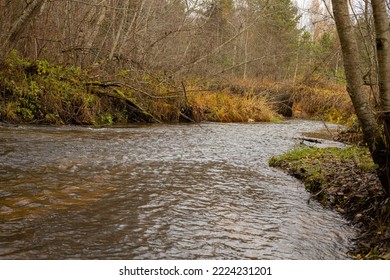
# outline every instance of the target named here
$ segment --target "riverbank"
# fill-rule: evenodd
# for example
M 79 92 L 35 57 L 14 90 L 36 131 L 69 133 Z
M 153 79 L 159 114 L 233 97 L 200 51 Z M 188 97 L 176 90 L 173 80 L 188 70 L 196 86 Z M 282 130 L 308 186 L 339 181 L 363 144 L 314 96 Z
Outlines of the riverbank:
M 109 126 L 140 122 L 145 123 L 161 122 L 165 123 L 210 121 L 219 122 L 269 122 L 289 117 L 295 117 L 337 122 L 345 122 L 353 116 L 353 110 L 343 85 L 336 85 L 319 79 L 296 83 L 286 81 L 282 83 L 262 78 L 245 79 L 229 78 L 214 79 L 207 81 L 192 77 L 173 78 L 163 73 L 124 69 L 115 73 L 111 73 L 98 66 L 87 69 L 52 64 L 41 60 L 31 61 L 23 59 L 15 52 L 11 52 L 9 56 L 0 62 L 0 121 L 7 124 L 84 125 Z
M 210 85 L 194 82 L 190 80 L 174 80 L 160 73 L 152 73 L 144 71 L 132 71 L 124 69 L 116 73 L 108 73 L 99 68 L 83 69 L 52 64 L 46 61 L 29 61 L 22 58 L 15 52 L 11 52 L 8 58 L 0 62 L 0 122 L 13 124 L 88 125 L 106 126 L 131 123 L 188 122 L 212 121 L 223 122 L 265 122 L 277 120 L 280 116 L 274 109 L 274 105 L 270 104 L 265 96 L 257 95 L 247 92 L 236 94 L 233 89 L 225 85 Z
M 366 148 L 354 146 L 346 148 L 329 148 L 321 149 L 313 147 L 300 146 L 282 156 L 270 158 L 270 165 L 284 170 L 289 174 L 303 181 L 307 190 L 311 193 L 310 199 L 316 199 L 326 207 L 336 210 L 345 217 L 354 226 L 360 230 L 356 240 L 356 247 L 352 254 L 355 259 L 390 259 L 390 201 L 383 192 L 375 172 L 375 167 Z

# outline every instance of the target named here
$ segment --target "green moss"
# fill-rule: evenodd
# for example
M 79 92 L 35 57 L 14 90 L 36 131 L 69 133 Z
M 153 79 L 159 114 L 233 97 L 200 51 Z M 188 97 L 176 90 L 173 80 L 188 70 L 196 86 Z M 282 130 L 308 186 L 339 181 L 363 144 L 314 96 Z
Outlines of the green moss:
M 320 148 L 303 146 L 299 146 L 294 149 L 280 156 L 275 157 L 271 158 L 269 162 L 271 166 L 277 167 L 281 167 L 282 165 L 289 164 L 295 166 L 303 165 L 308 164 L 311 166 L 315 166 L 316 168 L 321 166 L 321 159 L 328 158 L 332 158 L 335 160 L 353 160 L 360 169 L 365 170 L 375 170 L 376 166 L 373 163 L 367 148 L 361 147 L 353 146 L 346 148 L 338 148 L 334 147 L 324 148 Z
M 280 156 L 272 157 L 269 161 L 270 166 L 277 167 L 287 170 L 288 173 L 304 181 L 306 189 L 313 193 L 321 192 L 323 187 L 329 183 L 329 177 L 333 176 L 332 172 L 337 173 L 339 170 L 330 170 L 328 165 L 332 165 L 332 161 L 336 167 L 336 162 L 348 162 L 354 165 L 362 171 L 374 171 L 376 167 L 371 158 L 367 149 L 361 147 L 353 146 L 346 148 L 337 148 L 333 147 L 327 148 L 321 148 L 302 146 L 300 146 Z M 326 200 L 326 194 L 324 193 L 318 195 L 321 200 Z M 324 163 L 328 164 L 325 169 Z

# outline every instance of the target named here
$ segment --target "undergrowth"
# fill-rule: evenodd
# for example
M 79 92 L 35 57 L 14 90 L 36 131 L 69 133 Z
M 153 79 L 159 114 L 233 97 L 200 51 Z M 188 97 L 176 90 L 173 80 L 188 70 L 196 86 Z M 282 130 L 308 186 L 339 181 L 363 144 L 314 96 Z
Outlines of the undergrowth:
M 265 99 L 269 105 L 271 105 L 274 111 L 285 116 L 290 116 L 299 118 L 319 120 L 341 124 L 347 124 L 353 122 L 355 115 L 352 103 L 346 89 L 345 84 L 336 84 L 319 77 L 314 77 L 297 82 L 292 81 L 276 82 L 266 78 L 239 79 L 231 77 L 228 83 L 221 82 L 220 88 L 228 89 L 232 93 L 238 95 L 247 95 Z
M 27 61 L 23 59 L 15 52 L 11 52 L 8 58 L 0 63 L 0 121 L 12 123 L 53 124 L 57 125 L 66 124 L 105 125 L 122 124 L 132 122 L 198 122 L 203 120 L 225 122 L 270 121 L 278 117 L 265 98 L 246 94 L 240 95 L 226 89 L 198 83 L 194 80 L 176 81 L 160 73 L 134 72 L 122 69 L 119 73 L 104 74 L 105 80 L 89 69 L 83 70 L 79 68 L 59 66 L 51 64 L 46 61 Z
M 289 92 L 291 93 L 294 104 L 294 108 L 293 108 L 295 116 L 299 117 L 316 119 L 334 123 L 345 124 L 351 121 L 351 119 L 355 117 L 353 106 L 344 84 L 335 84 L 320 78 L 314 78 L 288 87 Z
M 125 120 L 126 116 L 112 106 L 113 101 L 108 98 L 101 98 L 91 92 L 85 83 L 86 79 L 85 73 L 80 68 L 58 66 L 50 64 L 46 61 L 36 61 L 32 62 L 21 59 L 16 52 L 11 52 L 10 56 L 0 65 L 0 121 L 15 123 L 57 124 L 105 124 L 109 125 L 114 122 L 120 122 Z

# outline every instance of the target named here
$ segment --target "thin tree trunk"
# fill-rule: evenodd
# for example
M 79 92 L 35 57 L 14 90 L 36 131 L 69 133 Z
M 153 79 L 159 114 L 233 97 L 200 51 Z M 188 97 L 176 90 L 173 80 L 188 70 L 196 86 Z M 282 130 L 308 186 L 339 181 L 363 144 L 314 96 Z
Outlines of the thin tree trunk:
M 125 21 L 125 20 L 127 17 L 130 2 L 128 1 L 126 1 L 124 5 L 124 8 L 122 17 L 115 37 L 113 43 L 110 54 L 109 55 L 109 59 L 112 60 L 114 56 L 121 37 Z
M 89 35 L 87 35 L 85 40 L 86 42 L 86 48 L 91 49 L 96 38 L 99 32 L 103 22 L 106 16 L 107 10 L 107 8 L 106 7 L 102 7 L 100 11 L 98 12 L 99 14 L 97 20 L 94 24 L 94 25 L 91 29 L 91 31 Z M 105 1 L 103 1 L 103 4 L 105 4 Z
M 138 22 L 139 17 L 142 12 L 143 8 L 144 8 L 145 0 L 142 0 L 142 1 L 139 6 L 139 7 L 135 12 L 124 36 L 123 35 L 122 41 L 119 47 L 118 48 L 118 54 L 122 54 L 124 48 L 130 40 L 131 39 L 133 40 L 133 44 L 134 44 L 133 48 L 135 49 L 137 44 L 136 39 L 136 33 Z M 130 15 L 130 11 L 128 14 Z
M 245 35 L 245 40 L 244 53 L 245 57 L 244 60 L 247 61 L 248 59 L 248 42 L 249 32 L 247 29 Z M 244 81 L 247 77 L 247 63 L 244 64 L 244 70 L 243 77 Z
M 296 82 L 297 75 L 299 66 L 299 45 L 296 51 L 296 60 L 294 74 L 293 80 L 293 84 L 297 83 Z
M 1 45 L 1 49 L 4 53 L 9 50 L 12 49 L 18 40 L 23 30 L 27 25 L 38 13 L 45 2 L 47 0 L 34 0 L 25 8 L 22 14 L 13 24 L 8 34 Z

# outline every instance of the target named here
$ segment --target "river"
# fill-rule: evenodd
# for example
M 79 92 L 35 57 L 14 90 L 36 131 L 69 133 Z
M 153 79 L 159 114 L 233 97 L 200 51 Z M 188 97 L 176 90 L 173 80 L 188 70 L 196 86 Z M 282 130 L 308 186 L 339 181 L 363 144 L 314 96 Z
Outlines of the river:
M 305 132 L 315 131 L 324 127 L 321 122 L 295 120 L 278 123 L 233 124 L 205 123 L 198 125 L 140 125 L 121 128 L 51 127 L 22 126 L 15 128 L 0 128 L 0 259 L 346 259 L 356 233 L 338 213 L 325 209 L 314 201 L 307 203 L 308 194 L 300 182 L 278 170 L 268 167 L 268 159 L 289 150 L 299 141 L 295 139 Z

